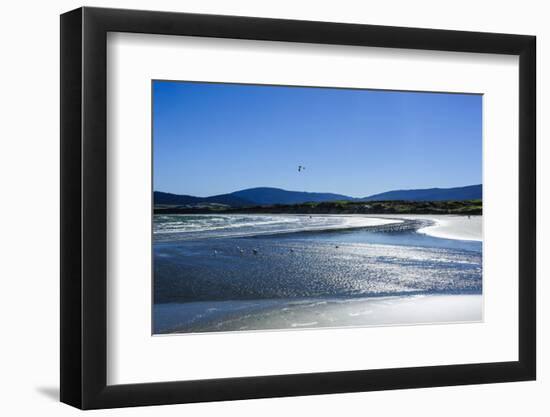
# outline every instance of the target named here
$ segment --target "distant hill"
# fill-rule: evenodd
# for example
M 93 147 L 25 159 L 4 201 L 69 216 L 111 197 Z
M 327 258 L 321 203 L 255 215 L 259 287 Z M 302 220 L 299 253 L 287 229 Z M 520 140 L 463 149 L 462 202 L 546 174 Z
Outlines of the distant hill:
M 396 200 L 411 201 L 434 201 L 465 200 L 471 200 L 482 199 L 482 184 L 469 186 L 450 188 L 437 188 L 423 189 L 401 190 L 390 191 L 369 196 L 362 199 L 364 201 L 392 201 Z
M 186 195 L 180 195 L 156 191 L 154 193 L 154 205 L 194 205 L 208 203 L 213 203 L 222 204 L 234 207 L 240 207 L 254 205 L 256 203 L 251 202 L 230 194 L 207 197 L 197 197 Z
M 350 200 L 354 198 L 348 196 L 329 193 L 316 193 L 288 191 L 282 189 L 266 187 L 261 187 L 242 190 L 227 194 L 218 195 L 209 197 L 197 197 L 186 195 L 179 195 L 156 191 L 154 193 L 154 205 L 193 205 L 209 203 L 225 204 L 234 207 L 242 207 L 255 205 L 298 204 L 308 202 L 317 202 L 343 200 Z
M 207 197 L 198 197 L 186 195 L 180 195 L 156 191 L 154 193 L 154 205 L 166 205 L 193 206 L 203 204 L 221 204 L 233 207 L 265 206 L 278 204 L 283 205 L 310 203 L 328 202 L 344 200 L 349 201 L 390 201 L 394 200 L 415 201 L 473 200 L 482 198 L 482 185 L 477 185 L 463 187 L 422 189 L 412 190 L 396 190 L 374 195 L 359 199 L 344 195 L 331 193 L 324 193 L 289 191 L 277 188 L 266 187 L 252 188 L 238 191 L 231 193 Z
M 317 202 L 343 200 L 349 200 L 354 198 L 347 196 L 338 194 L 328 193 L 301 192 L 293 191 L 287 191 L 282 189 L 265 187 L 261 187 L 259 188 L 255 188 L 247 189 L 235 192 L 227 195 L 235 196 L 254 203 L 260 205 L 289 204 L 299 204 L 309 202 Z

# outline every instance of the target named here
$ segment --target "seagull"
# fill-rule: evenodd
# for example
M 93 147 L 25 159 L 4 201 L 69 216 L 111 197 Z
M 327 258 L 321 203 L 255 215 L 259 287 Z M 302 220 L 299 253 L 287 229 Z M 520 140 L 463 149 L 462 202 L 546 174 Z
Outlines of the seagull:
M 305 166 L 299 165 L 298 168 L 298 172 L 304 171 L 306 168 Z

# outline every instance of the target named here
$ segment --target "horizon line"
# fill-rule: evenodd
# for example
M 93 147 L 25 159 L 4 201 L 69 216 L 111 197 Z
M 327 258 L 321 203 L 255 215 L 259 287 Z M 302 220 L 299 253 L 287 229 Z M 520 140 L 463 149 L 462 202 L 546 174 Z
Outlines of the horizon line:
M 200 196 L 192 194 L 179 193 L 156 190 L 152 189 L 153 193 L 158 192 L 168 194 L 183 196 L 187 196 L 199 198 L 207 198 L 231 194 L 242 191 L 258 189 L 274 189 L 289 192 L 317 194 L 333 194 L 358 199 L 366 198 L 390 192 L 409 191 L 432 190 L 440 190 L 471 187 L 476 186 L 483 186 L 482 182 L 477 184 L 473 184 L 460 186 L 444 187 L 411 188 L 392 189 L 367 195 L 360 197 L 353 196 L 336 192 L 312 191 L 306 191 L 290 190 L 278 187 L 264 186 L 251 187 L 240 189 L 233 191 L 215 194 L 204 196 Z

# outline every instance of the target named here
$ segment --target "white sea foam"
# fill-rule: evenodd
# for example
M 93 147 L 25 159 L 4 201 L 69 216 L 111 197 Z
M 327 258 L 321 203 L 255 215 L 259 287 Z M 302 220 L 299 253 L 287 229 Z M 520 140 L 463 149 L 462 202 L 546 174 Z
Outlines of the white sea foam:
M 208 215 L 156 215 L 154 219 L 154 234 L 156 240 L 170 240 L 212 237 L 234 237 L 288 233 L 306 231 L 315 231 L 359 228 L 401 223 L 403 220 L 373 217 L 342 215 L 260 215 L 236 214 Z
M 292 322 L 291 327 L 295 328 L 296 327 L 313 327 L 317 325 L 319 323 L 315 321 L 315 322 L 297 323 L 293 323 Z

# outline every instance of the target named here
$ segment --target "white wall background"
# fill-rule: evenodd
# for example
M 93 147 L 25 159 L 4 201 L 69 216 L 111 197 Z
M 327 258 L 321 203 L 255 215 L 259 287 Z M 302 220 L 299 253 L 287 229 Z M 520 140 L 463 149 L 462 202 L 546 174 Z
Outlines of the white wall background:
M 75 415 L 78 411 L 57 402 L 58 390 L 59 216 L 59 14 L 82 5 L 79 1 L 61 0 L 56 2 L 10 2 L 3 5 L 0 37 L 2 58 L 0 100 L 1 130 L 0 177 L 3 200 L 0 209 L 1 280 L 0 317 L 2 340 L 0 347 L 0 409 L 3 415 L 31 415 L 35 413 L 64 416 Z M 532 34 L 538 37 L 538 77 L 539 199 L 539 260 L 543 261 L 550 248 L 550 222 L 540 213 L 550 210 L 550 191 L 542 189 L 550 175 L 550 168 L 541 164 L 550 160 L 550 148 L 542 141 L 549 129 L 543 116 L 550 88 L 543 72 L 549 73 L 550 33 L 544 2 L 532 0 L 514 1 L 473 1 L 449 2 L 421 0 L 411 1 L 318 1 L 190 0 L 184 1 L 158 0 L 89 1 L 85 5 L 99 6 L 349 22 L 388 25 Z M 550 389 L 550 363 L 548 359 L 550 330 L 548 325 L 550 285 L 547 280 L 550 268 L 539 261 L 539 352 L 538 381 L 534 382 L 291 398 L 99 411 L 93 415 L 168 416 L 186 414 L 199 416 L 314 415 L 405 415 L 410 416 L 519 415 L 542 416 L 548 413 L 547 393 Z

